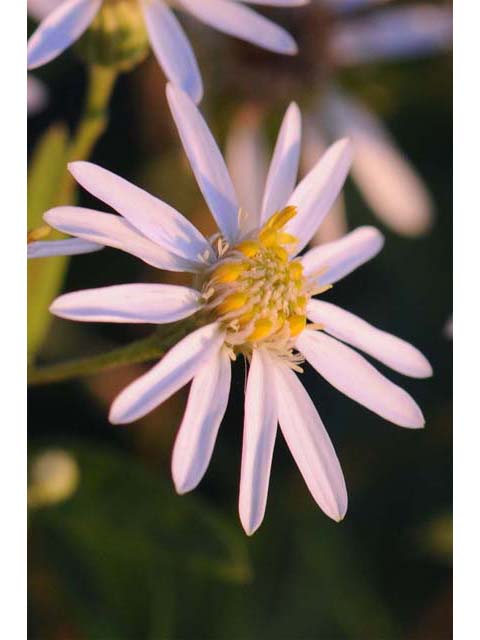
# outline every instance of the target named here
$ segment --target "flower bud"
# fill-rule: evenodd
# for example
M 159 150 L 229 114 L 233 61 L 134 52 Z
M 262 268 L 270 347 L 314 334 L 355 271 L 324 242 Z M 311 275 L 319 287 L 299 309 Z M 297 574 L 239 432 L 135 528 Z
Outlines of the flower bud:
M 145 26 L 144 19 L 138 0 L 106 0 L 89 28 L 76 45 L 76 51 L 86 63 L 102 66 L 112 67 L 119 71 L 128 71 L 143 61 L 149 53 L 149 41 Z

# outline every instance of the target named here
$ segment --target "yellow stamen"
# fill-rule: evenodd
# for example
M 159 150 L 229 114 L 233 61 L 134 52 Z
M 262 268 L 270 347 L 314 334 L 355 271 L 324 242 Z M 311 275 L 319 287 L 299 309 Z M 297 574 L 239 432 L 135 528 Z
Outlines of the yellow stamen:
M 220 314 L 224 314 L 241 309 L 248 301 L 249 297 L 247 293 L 234 293 L 225 298 L 222 303 L 218 305 L 217 310 Z
M 266 224 L 264 228 L 269 228 L 277 231 L 283 228 L 287 223 L 287 222 L 295 216 L 297 212 L 297 208 L 294 206 L 288 206 L 283 209 L 279 211 L 272 215 Z
M 249 258 L 253 257 L 257 254 L 260 249 L 259 243 L 255 241 L 244 241 L 236 246 L 235 249 L 239 251 Z
M 253 341 L 257 341 L 262 339 L 268 336 L 271 332 L 273 328 L 273 322 L 268 319 L 260 319 L 255 322 L 255 328 L 252 333 L 248 336 L 248 340 Z
M 214 270 L 213 275 L 214 280 L 221 283 L 230 283 L 236 281 L 241 274 L 248 268 L 248 264 L 241 262 L 228 262 L 221 265 Z
M 291 277 L 295 280 L 297 280 L 303 277 L 303 266 L 300 262 L 296 261 L 293 261 L 289 266 L 289 273 Z
M 294 315 L 289 317 L 288 321 L 290 329 L 290 336 L 295 337 L 301 333 L 304 329 L 306 325 L 306 317 L 302 315 L 302 316 L 298 315 Z

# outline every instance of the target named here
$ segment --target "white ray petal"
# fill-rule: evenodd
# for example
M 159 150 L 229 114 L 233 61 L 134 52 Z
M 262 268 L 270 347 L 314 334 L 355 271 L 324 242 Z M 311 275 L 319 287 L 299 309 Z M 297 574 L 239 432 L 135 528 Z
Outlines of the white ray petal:
M 278 421 L 274 386 L 275 382 L 273 365 L 267 352 L 261 349 L 254 349 L 248 376 L 245 399 L 245 412 L 239 502 L 239 513 L 242 524 L 247 534 L 251 536 L 260 525 L 264 517 L 268 493 L 270 474 Z
M 195 56 L 187 37 L 177 19 L 165 3 L 161 0 L 142 0 L 142 5 L 150 41 L 155 54 L 167 77 L 171 82 L 185 91 L 196 103 L 200 102 L 203 92 L 202 80 Z
M 424 378 L 432 375 L 432 368 L 428 361 L 419 350 L 404 340 L 374 327 L 355 315 L 328 302 L 313 299 L 308 303 L 307 316 L 311 321 L 322 325 L 325 331 L 334 337 L 363 351 L 393 369 L 407 376 L 419 378 Z
M 201 308 L 200 293 L 187 287 L 164 284 L 146 284 L 136 283 L 132 284 L 117 285 L 67 293 L 57 298 L 50 307 L 50 311 L 55 315 L 68 319 L 87 322 L 143 323 L 159 324 L 173 322 L 187 317 L 197 312 Z
M 76 238 L 69 238 L 64 240 L 42 241 L 38 241 L 32 242 L 27 245 L 27 258 L 42 258 L 54 256 L 67 256 L 84 254 L 98 251 L 104 248 L 103 245 Z
M 248 105 L 237 113 L 230 128 L 226 142 L 225 156 L 228 169 L 238 196 L 242 213 L 241 221 L 242 231 L 246 232 L 259 228 L 261 205 L 268 168 L 266 143 L 262 129 L 262 121 L 260 110 L 253 105 Z
M 306 330 L 296 339 L 296 346 L 314 368 L 334 387 L 352 399 L 386 419 L 399 426 L 410 428 L 422 428 L 425 422 L 421 410 L 409 394 L 383 376 L 364 358 L 351 348 L 321 332 Z
M 272 51 L 291 55 L 297 53 L 297 47 L 293 38 L 284 29 L 257 13 L 242 4 L 225 0 L 183 0 L 177 0 L 177 5 L 193 15 L 199 20 L 223 32 Z
M 330 53 L 337 64 L 348 65 L 364 64 L 380 60 L 391 59 L 414 58 L 427 55 L 448 49 L 452 40 L 452 13 L 450 7 L 421 3 L 403 7 L 394 7 L 370 13 L 364 16 L 337 22 L 331 34 Z
M 382 249 L 384 242 L 384 237 L 376 228 L 366 226 L 358 228 L 339 240 L 313 248 L 304 254 L 301 258 L 305 275 L 312 276 L 319 274 L 316 280 L 319 286 L 336 282 L 344 277 L 375 256 Z
M 80 37 L 92 22 L 102 4 L 103 0 L 65 0 L 44 19 L 29 39 L 27 48 L 28 68 L 33 69 L 43 65 L 55 58 Z
M 231 364 L 229 356 L 222 351 L 218 351 L 202 366 L 193 379 L 184 416 L 175 441 L 172 459 L 172 474 L 176 490 L 180 495 L 192 490 L 198 485 L 205 473 L 212 455 L 219 428 L 227 407 L 231 380 Z
M 301 138 L 301 116 L 300 111 L 296 103 L 292 102 L 286 112 L 278 136 L 267 178 L 262 205 L 261 223 L 265 223 L 275 212 L 283 208 L 293 192 L 296 182 L 299 161 Z
M 347 510 L 348 498 L 343 474 L 333 446 L 317 411 L 305 389 L 293 371 L 283 364 L 275 366 L 275 387 L 280 427 L 289 448 L 315 501 L 329 517 L 337 521 L 342 520 Z
M 318 229 L 338 197 L 342 188 L 352 161 L 352 152 L 351 143 L 346 139 L 342 139 L 331 145 L 327 151 L 319 160 L 315 166 L 299 184 L 289 199 L 288 204 L 298 207 L 298 214 L 286 225 L 286 230 L 298 238 L 299 242 L 296 248 L 297 253 L 303 249 Z
M 77 182 L 93 195 L 110 206 L 123 216 L 144 235 L 164 249 L 179 256 L 185 260 L 197 262 L 205 255 L 210 255 L 211 247 L 207 241 L 197 229 L 181 214 L 172 207 L 124 179 L 109 171 L 89 162 L 80 161 L 69 164 L 69 169 Z
M 422 179 L 398 147 L 379 119 L 357 102 L 342 94 L 332 91 L 326 101 L 327 114 L 336 134 L 348 136 L 352 142 L 354 150 L 354 158 L 352 166 L 352 176 L 373 212 L 387 225 L 398 233 L 410 236 L 424 234 L 431 226 L 433 218 L 433 205 L 431 197 Z
M 236 240 L 238 232 L 238 215 L 239 205 L 235 191 L 220 151 L 203 117 L 191 99 L 181 90 L 170 84 L 167 87 L 167 99 L 187 156 L 200 189 L 220 229 L 230 243 Z
M 309 3 L 311 0 L 230 0 L 232 1 L 243 2 L 247 4 L 260 5 L 271 6 L 286 7 L 290 7 L 301 6 Z
M 109 419 L 113 424 L 123 424 L 132 422 L 142 417 L 157 407 L 192 379 L 203 365 L 220 349 L 224 336 L 218 325 L 215 323 L 205 326 L 188 335 L 177 344 L 151 369 L 124 389 L 113 402 L 110 412 Z
M 122 250 L 141 259 L 152 266 L 165 270 L 194 272 L 205 266 L 203 262 L 189 261 L 165 250 L 144 236 L 126 220 L 121 216 L 73 206 L 64 206 L 54 208 L 46 212 L 43 217 L 46 222 L 55 229 L 88 241 L 108 246 Z

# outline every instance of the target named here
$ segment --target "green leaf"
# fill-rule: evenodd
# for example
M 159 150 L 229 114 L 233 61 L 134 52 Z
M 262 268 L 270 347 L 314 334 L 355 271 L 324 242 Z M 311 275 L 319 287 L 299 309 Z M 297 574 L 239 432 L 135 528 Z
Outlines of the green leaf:
M 43 225 L 42 217 L 46 210 L 57 204 L 57 194 L 62 177 L 66 171 L 68 132 L 64 125 L 56 124 L 47 130 L 34 152 L 29 171 L 28 188 L 28 212 L 27 217 L 28 231 Z M 69 259 L 63 256 L 30 260 L 27 267 L 28 316 L 27 320 L 28 332 L 28 354 L 29 362 L 33 361 L 47 333 L 51 320 L 51 316 L 48 310 L 51 302 L 61 288 Z M 53 233 L 47 238 L 52 239 L 60 235 Z
M 78 461 L 80 470 L 80 485 L 74 496 L 62 504 L 32 512 L 30 530 L 32 551 L 30 555 L 31 585 L 42 584 L 42 593 L 32 593 L 34 616 L 42 616 L 41 608 L 47 590 L 55 601 L 54 608 L 69 611 L 67 618 L 82 630 L 81 637 L 130 638 L 159 638 L 175 636 L 175 617 L 185 613 L 181 603 L 176 604 L 176 584 L 187 580 L 200 592 L 207 581 L 242 584 L 250 579 L 250 568 L 246 551 L 246 539 L 237 523 L 232 524 L 217 511 L 196 496 L 177 496 L 171 484 L 124 452 L 84 447 L 68 448 Z

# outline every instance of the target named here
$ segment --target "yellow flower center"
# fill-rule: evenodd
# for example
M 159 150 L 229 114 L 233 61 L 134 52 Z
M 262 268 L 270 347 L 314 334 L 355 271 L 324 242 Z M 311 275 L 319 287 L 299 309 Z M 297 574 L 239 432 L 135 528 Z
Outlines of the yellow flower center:
M 296 215 L 296 207 L 289 206 L 274 214 L 255 236 L 223 251 L 214 268 L 209 273 L 203 288 L 206 313 L 222 324 L 226 331 L 226 341 L 232 348 L 234 353 L 250 353 L 252 349 L 260 344 L 268 346 L 278 351 L 287 352 L 293 347 L 293 340 L 306 326 L 306 307 L 309 299 L 315 292 L 311 282 L 304 275 L 301 261 L 289 258 L 297 242 L 295 237 L 285 232 L 284 228 L 288 221 Z

